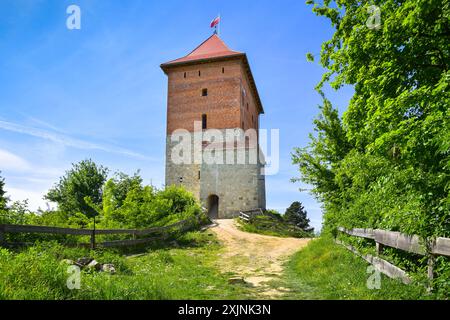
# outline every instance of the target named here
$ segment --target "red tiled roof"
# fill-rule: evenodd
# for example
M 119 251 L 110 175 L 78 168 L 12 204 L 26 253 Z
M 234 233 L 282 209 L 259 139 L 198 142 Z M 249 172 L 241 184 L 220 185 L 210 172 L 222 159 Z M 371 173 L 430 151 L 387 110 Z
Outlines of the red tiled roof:
M 235 55 L 243 55 L 243 53 L 231 50 L 227 46 L 216 34 L 214 34 L 206 40 L 190 53 L 184 57 L 162 64 L 164 65 L 168 65 L 194 61 L 198 60 L 202 60 L 214 58 L 227 57 Z
M 184 57 L 161 64 L 161 67 L 166 74 L 171 67 L 175 67 L 179 65 L 200 63 L 207 62 L 211 60 L 218 60 L 233 59 L 237 58 L 242 60 L 250 81 L 250 85 L 254 91 L 256 97 L 258 109 L 259 109 L 260 113 L 264 113 L 264 111 L 259 95 L 249 64 L 246 54 L 241 52 L 231 50 L 215 33 L 190 53 Z

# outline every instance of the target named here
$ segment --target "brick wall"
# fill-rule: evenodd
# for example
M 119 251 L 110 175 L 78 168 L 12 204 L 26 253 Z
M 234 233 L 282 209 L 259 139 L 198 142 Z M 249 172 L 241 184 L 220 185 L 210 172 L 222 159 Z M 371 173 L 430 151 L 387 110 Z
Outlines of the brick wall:
M 252 128 L 258 129 L 258 114 L 253 94 L 248 83 L 248 78 L 240 60 L 229 61 L 215 62 L 186 66 L 179 66 L 171 69 L 168 73 L 168 97 L 167 120 L 167 134 L 171 134 L 175 129 L 186 129 L 192 132 L 194 128 L 194 121 L 201 121 L 203 113 L 207 115 L 207 127 L 220 129 L 229 128 L 241 128 L 245 129 Z M 202 89 L 207 89 L 208 95 L 202 96 Z

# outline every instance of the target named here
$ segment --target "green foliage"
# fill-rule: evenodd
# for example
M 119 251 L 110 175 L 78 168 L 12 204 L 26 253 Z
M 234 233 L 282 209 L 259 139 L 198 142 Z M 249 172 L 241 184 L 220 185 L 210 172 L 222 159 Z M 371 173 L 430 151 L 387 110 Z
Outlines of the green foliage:
M 131 272 L 124 258 L 113 251 L 91 251 L 87 249 L 77 248 L 68 248 L 54 242 L 48 242 L 46 243 L 38 243 L 34 246 L 18 252 L 10 251 L 6 249 L 0 249 L 0 299 L 43 299 L 47 300 L 82 299 L 90 294 L 92 290 L 89 284 L 97 279 L 98 285 L 103 280 L 102 289 L 105 289 L 106 282 L 111 276 L 104 274 L 91 273 L 88 271 L 81 272 L 81 290 L 69 290 L 67 286 L 67 280 L 70 275 L 67 271 L 68 265 L 62 262 L 63 259 L 68 259 L 75 260 L 82 257 L 90 257 L 95 259 L 100 263 L 113 263 L 119 275 L 125 275 Z
M 41 250 L 37 247 L 32 247 L 21 253 L 15 254 L 5 249 L 0 249 L 0 299 L 62 299 L 69 294 L 69 289 L 64 288 L 65 281 L 64 266 L 57 261 L 51 254 Z
M 310 221 L 307 217 L 307 213 L 305 209 L 301 203 L 297 201 L 296 201 L 291 204 L 289 208 L 287 208 L 285 213 L 284 216 L 285 221 L 296 226 L 301 229 L 307 232 L 313 232 L 314 228 L 310 227 L 309 223 Z
M 114 195 L 117 185 L 115 181 L 109 180 L 105 188 L 103 202 L 104 214 L 100 216 L 100 225 L 104 227 L 137 228 L 144 228 L 152 226 L 160 226 L 165 225 L 189 218 L 200 214 L 201 210 L 200 206 L 191 193 L 187 192 L 184 188 L 175 186 L 170 186 L 162 190 L 158 190 L 151 186 L 143 186 L 138 182 L 131 184 L 125 198 L 119 203 Z
M 195 199 L 190 192 L 188 192 L 185 188 L 173 185 L 168 187 L 161 191 L 159 195 L 161 199 L 167 200 L 170 204 L 171 210 L 174 214 L 180 214 L 184 212 L 188 207 L 196 205 L 197 203 Z
M 6 191 L 4 190 L 5 184 L 4 177 L 3 179 L 0 175 L 0 211 L 6 209 L 6 205 L 9 199 L 6 196 Z M 1 170 L 0 173 L 1 175 Z
M 25 201 L 17 201 L 12 203 L 8 208 L 0 209 L 0 224 L 28 224 L 28 223 L 34 214 L 28 210 L 28 203 L 25 199 Z
M 449 87 L 450 81 L 448 44 L 450 40 L 450 2 L 441 0 L 399 1 L 390 0 L 373 3 L 381 9 L 381 28 L 369 28 L 366 23 L 372 13 L 368 12 L 369 4 L 345 0 L 315 3 L 313 10 L 316 14 L 327 18 L 335 29 L 334 36 L 322 45 L 320 64 L 327 70 L 317 88 L 324 100 L 320 116 L 314 122 L 316 134 L 307 147 L 294 149 L 293 161 L 299 168 L 301 181 L 311 184 L 315 195 L 323 204 L 324 214 L 324 232 L 335 233 L 337 226 L 379 228 L 419 235 L 425 238 L 440 236 L 450 236 L 450 142 L 450 98 Z M 328 83 L 336 90 L 348 84 L 354 86 L 354 94 L 342 118 L 325 97 L 323 87 Z M 449 264 L 438 271 L 437 279 L 442 279 L 450 268 Z
M 57 185 L 48 192 L 46 199 L 57 202 L 58 210 L 41 213 L 33 222 L 42 225 L 51 225 L 81 228 L 93 228 L 93 222 L 91 218 L 95 216 L 99 227 L 108 228 L 144 228 L 178 221 L 200 213 L 200 208 L 193 196 L 184 189 L 176 187 L 169 187 L 164 190 L 158 190 L 151 186 L 143 186 L 141 177 L 138 172 L 131 176 L 119 172 L 106 182 L 108 170 L 102 166 L 98 166 L 90 160 L 85 160 L 73 166 L 60 181 Z
M 317 198 L 326 204 L 334 204 L 338 201 L 340 196 L 335 178 L 335 168 L 351 149 L 351 146 L 346 137 L 346 132 L 339 117 L 337 110 L 333 108 L 328 100 L 324 100 L 324 106 L 320 108 L 321 112 L 318 118 L 314 120 L 314 126 L 317 136 L 310 135 L 311 142 L 307 148 L 296 148 L 292 156 L 293 163 L 298 165 L 301 177 L 292 179 L 293 182 L 298 181 L 303 181 L 313 186 L 313 191 Z
M 43 243 L 18 252 L 0 248 L 0 299 L 33 299 L 56 300 L 113 300 L 194 299 L 243 299 L 249 297 L 249 289 L 242 285 L 229 285 L 227 275 L 222 274 L 216 266 L 217 254 L 221 249 L 213 235 L 199 232 L 190 232 L 177 239 L 180 248 L 156 247 L 137 256 L 124 257 L 114 250 L 91 250 L 79 248 L 69 248 L 53 243 Z M 113 263 L 118 273 L 112 275 L 102 272 L 81 271 L 80 289 L 71 290 L 67 289 L 67 280 L 70 275 L 67 271 L 68 265 L 62 262 L 63 259 L 75 260 L 82 257 L 92 257 L 100 263 Z
M 30 212 L 26 201 L 22 202 L 16 202 L 11 205 L 0 210 L 0 223 L 11 224 L 26 224 L 75 228 L 94 228 L 94 222 L 97 228 L 104 228 L 141 229 L 172 224 L 193 217 L 202 217 L 193 221 L 191 227 L 194 229 L 207 222 L 207 218 L 201 215 L 201 207 L 192 194 L 181 187 L 171 186 L 160 191 L 152 186 L 143 186 L 139 171 L 132 176 L 121 173 L 117 173 L 106 182 L 107 169 L 94 163 L 90 159 L 74 165 L 59 182 L 47 195 L 47 199 L 58 202 L 58 210 L 40 211 L 36 213 Z M 86 237 L 66 235 L 40 234 L 8 234 L 6 236 L 6 242 L 30 242 L 56 240 L 65 243 L 87 242 Z M 124 235 L 111 235 L 109 236 L 99 236 L 100 240 L 126 239 Z
M 116 173 L 115 176 L 107 181 L 104 187 L 103 194 L 103 209 L 106 214 L 110 214 L 110 212 L 119 208 L 122 206 L 129 192 L 133 189 L 139 188 L 142 184 L 142 179 L 140 176 L 138 171 L 131 177 L 123 173 Z
M 264 215 L 256 216 L 252 217 L 248 223 L 244 222 L 239 219 L 237 221 L 239 229 L 248 232 L 261 234 L 281 237 L 285 237 L 308 238 L 313 237 L 313 233 L 304 230 L 289 222 L 286 222 L 283 217 L 277 212 L 272 210 L 268 210 Z
M 265 211 L 265 215 L 266 214 L 275 218 L 281 221 L 283 218 L 283 216 L 276 210 L 272 209 L 268 209 Z
M 41 211 L 36 214 L 31 215 L 28 224 L 36 225 L 49 226 L 72 227 L 76 228 L 80 226 L 77 225 L 71 225 L 69 221 L 74 221 L 70 219 L 72 215 L 69 215 L 64 212 L 57 210 L 49 210 L 47 211 Z
M 85 215 L 90 218 L 94 217 L 98 214 L 96 210 L 85 201 L 86 196 L 90 198 L 93 204 L 97 205 L 101 205 L 102 201 L 102 192 L 103 186 L 107 178 L 108 169 L 102 166 L 98 166 L 91 160 L 84 160 L 72 166 L 54 187 L 50 189 L 44 199 L 57 203 L 59 210 L 63 211 L 70 216 L 80 213 Z
M 341 246 L 334 244 L 332 239 L 327 237 L 322 237 L 309 243 L 307 247 L 292 256 L 287 266 L 285 274 L 289 283 L 294 286 L 293 291 L 298 290 L 302 292 L 308 291 L 311 299 L 340 299 L 344 300 L 353 299 L 371 299 L 430 299 L 435 296 L 427 296 L 424 287 L 419 285 L 405 285 L 400 282 L 381 275 L 380 289 L 369 289 L 367 286 L 368 277 L 374 272 L 368 273 L 367 268 L 369 265 L 362 259 Z

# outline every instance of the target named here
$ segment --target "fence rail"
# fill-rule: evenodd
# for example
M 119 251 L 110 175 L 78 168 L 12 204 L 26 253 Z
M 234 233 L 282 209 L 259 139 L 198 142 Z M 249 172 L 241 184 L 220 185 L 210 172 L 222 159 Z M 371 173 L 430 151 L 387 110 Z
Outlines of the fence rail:
M 345 244 L 341 241 L 337 240 L 336 242 L 344 246 L 351 251 L 360 256 L 373 265 L 376 269 L 392 278 L 399 278 L 405 283 L 410 283 L 411 280 L 405 271 L 399 268 L 385 260 L 378 258 L 385 246 L 428 257 L 428 277 L 430 281 L 434 278 L 434 263 L 436 256 L 440 255 L 445 256 L 450 256 L 450 238 L 439 237 L 432 241 L 428 241 L 417 235 L 408 235 L 403 233 L 385 230 L 375 229 L 359 229 L 361 228 L 349 229 L 339 227 L 338 231 L 346 234 L 352 236 L 370 239 L 375 241 L 377 256 L 359 254 L 357 250 L 353 247 Z
M 255 216 L 262 215 L 264 215 L 264 213 L 262 209 L 261 208 L 257 208 L 257 209 L 242 211 L 239 214 L 239 218 L 247 222 L 250 221 L 251 218 Z
M 389 277 L 399 279 L 405 284 L 410 284 L 411 280 L 405 271 L 392 264 L 385 260 L 375 256 L 368 254 L 364 255 L 359 253 L 357 249 L 350 245 L 346 244 L 342 241 L 336 240 L 336 244 L 337 243 L 343 246 L 358 256 L 362 258 L 372 265 L 379 271 L 383 273 Z
M 438 237 L 433 243 L 431 247 L 432 249 L 432 253 L 436 255 L 443 255 L 450 256 L 450 239 L 448 238 Z
M 179 227 L 181 232 L 185 231 L 191 227 L 194 223 L 201 221 L 199 216 L 193 218 L 189 218 L 172 224 L 167 226 L 144 229 L 79 229 L 55 227 L 28 225 L 18 225 L 0 224 L 0 245 L 12 245 L 4 242 L 6 232 L 7 233 L 33 233 L 56 234 L 90 236 L 90 244 L 79 243 L 80 246 L 89 246 L 93 249 L 95 249 L 97 245 L 96 240 L 96 235 L 126 234 L 134 236 L 132 237 L 161 233 L 161 235 L 144 239 L 121 240 L 107 241 L 98 244 L 105 247 L 122 246 L 140 244 L 167 238 L 169 230 L 174 228 Z M 15 244 L 26 244 L 24 243 L 12 243 Z

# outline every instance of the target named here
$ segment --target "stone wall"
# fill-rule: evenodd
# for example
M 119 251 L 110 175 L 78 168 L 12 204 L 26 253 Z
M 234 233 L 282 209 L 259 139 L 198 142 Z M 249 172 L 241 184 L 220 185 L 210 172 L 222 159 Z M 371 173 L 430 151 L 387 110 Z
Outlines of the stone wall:
M 192 162 L 196 159 L 198 163 L 175 164 L 172 160 L 172 150 L 180 145 L 178 141 L 173 142 L 171 136 L 167 136 L 166 173 L 166 185 L 182 185 L 199 199 L 204 207 L 208 209 L 208 198 L 216 194 L 219 198 L 219 218 L 231 218 L 238 215 L 239 211 L 265 207 L 266 203 L 265 190 L 265 179 L 263 173 L 263 164 L 256 148 L 242 147 L 233 145 L 230 149 L 226 147 L 227 137 L 224 132 L 224 145 L 217 141 L 214 150 L 222 155 L 222 160 L 211 164 L 211 151 L 204 147 L 200 148 L 194 146 L 195 141 L 202 141 L 201 132 L 194 133 L 184 133 L 183 141 L 191 141 L 189 151 Z M 227 165 L 227 156 L 234 155 L 234 163 Z M 238 140 L 244 140 L 244 132 L 240 129 L 236 129 L 240 134 Z M 238 164 L 237 159 L 246 159 Z M 257 162 L 250 162 L 255 156 Z
M 203 164 L 201 172 L 200 201 L 206 205 L 208 204 L 208 197 L 216 194 L 219 198 L 219 218 L 231 218 L 237 216 L 241 210 L 248 210 L 258 208 L 265 208 L 265 199 L 264 184 L 260 182 L 260 165 L 242 164 L 229 165 L 225 164 Z

